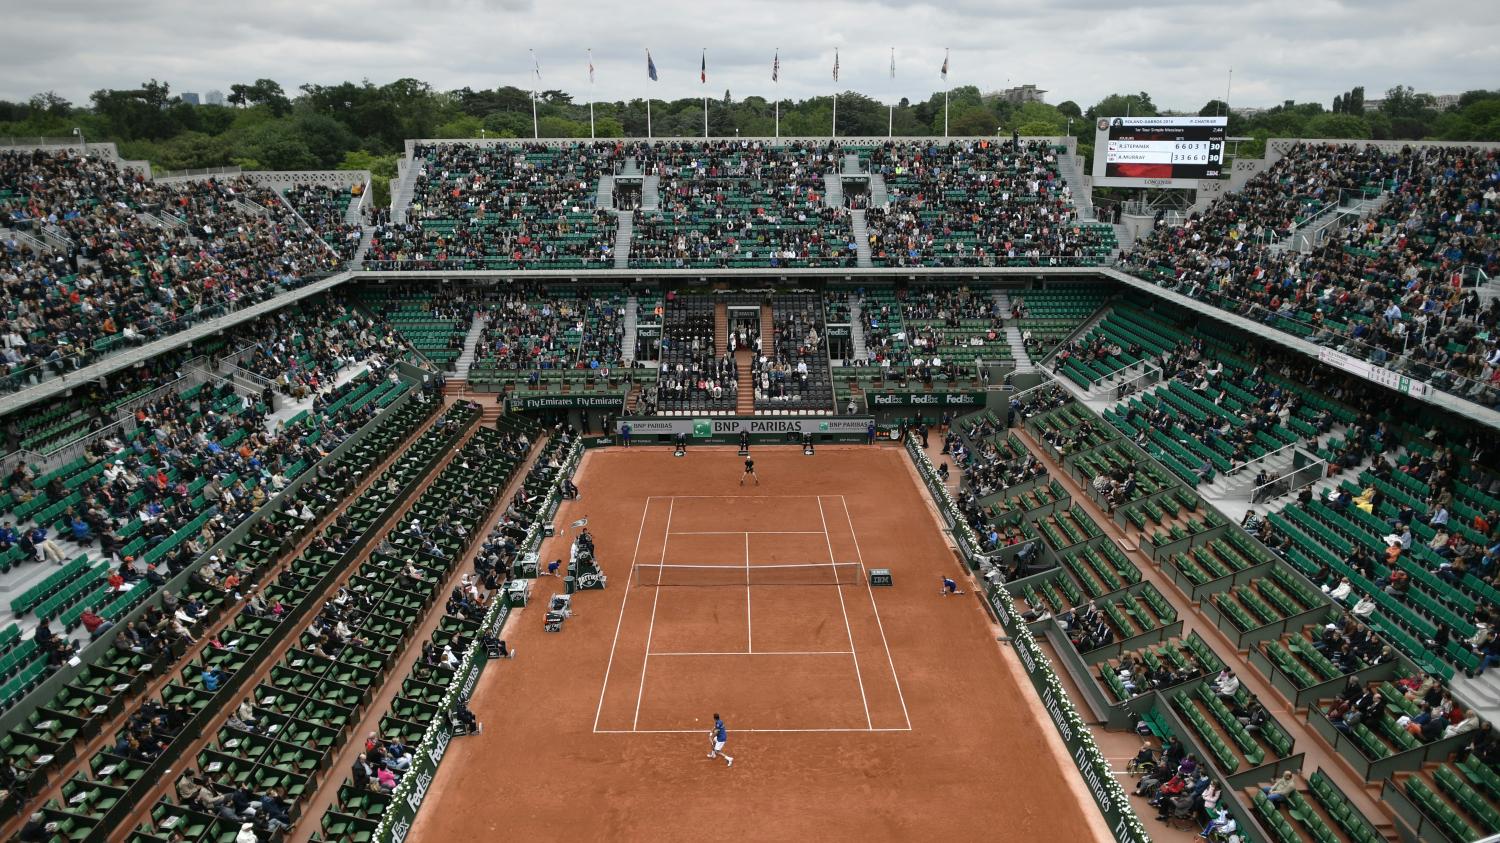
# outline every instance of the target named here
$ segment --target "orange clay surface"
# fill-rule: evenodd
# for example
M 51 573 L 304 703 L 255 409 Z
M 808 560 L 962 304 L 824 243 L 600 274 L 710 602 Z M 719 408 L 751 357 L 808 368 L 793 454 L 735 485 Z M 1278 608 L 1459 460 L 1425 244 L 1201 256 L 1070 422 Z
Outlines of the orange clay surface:
M 739 485 L 743 464 L 733 448 L 692 448 L 680 459 L 664 448 L 609 449 L 588 453 L 576 477 L 583 498 L 564 505 L 542 559 L 566 558 L 573 520 L 587 515 L 609 586 L 574 595 L 574 614 L 559 633 L 543 632 L 544 606 L 562 580 L 541 577 L 528 607 L 513 615 L 504 633 L 517 658 L 489 664 L 470 702 L 485 731 L 452 742 L 409 839 L 427 843 L 492 840 L 1092 840 L 1095 834 L 1066 777 L 1077 774 L 1041 734 L 1039 704 L 1032 689 L 1016 683 L 975 594 L 939 596 L 940 574 L 963 578 L 900 448 L 825 447 L 809 458 L 797 448 L 755 448 L 760 485 Z M 645 587 L 632 574 L 632 564 L 719 566 L 712 570 L 668 569 L 666 578 L 712 579 L 731 584 Z M 852 583 L 838 585 L 829 559 L 892 571 L 894 588 L 869 588 L 860 571 Z M 734 766 L 707 757 L 713 713 L 725 719 Z M 746 566 L 823 565 L 818 568 L 743 573 Z M 828 584 L 759 584 L 769 579 Z

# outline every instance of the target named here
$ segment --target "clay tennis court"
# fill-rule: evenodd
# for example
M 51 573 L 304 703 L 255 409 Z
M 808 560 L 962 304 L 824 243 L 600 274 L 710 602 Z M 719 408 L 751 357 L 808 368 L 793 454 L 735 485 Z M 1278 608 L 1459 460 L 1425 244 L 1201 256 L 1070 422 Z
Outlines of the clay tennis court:
M 732 448 L 696 448 L 680 459 L 661 447 L 589 452 L 575 478 L 584 496 L 559 512 L 559 536 L 543 545 L 543 560 L 566 556 L 570 522 L 586 515 L 609 586 L 574 596 L 574 615 L 559 634 L 542 631 L 542 606 L 562 581 L 542 577 L 529 607 L 513 615 L 505 634 L 518 657 L 489 665 L 470 702 L 486 730 L 451 744 L 409 839 L 439 841 L 505 836 L 512 839 L 779 840 L 810 834 L 826 839 L 897 840 L 935 837 L 1070 841 L 1105 839 L 1080 783 L 1027 683 L 1015 675 L 976 596 L 940 597 L 939 577 L 959 570 L 903 451 L 894 447 L 825 447 L 809 458 L 797 448 L 755 448 L 761 486 L 739 485 L 743 462 Z M 713 713 L 725 719 L 734 768 L 706 757 Z M 870 588 L 870 568 L 889 568 L 895 587 Z

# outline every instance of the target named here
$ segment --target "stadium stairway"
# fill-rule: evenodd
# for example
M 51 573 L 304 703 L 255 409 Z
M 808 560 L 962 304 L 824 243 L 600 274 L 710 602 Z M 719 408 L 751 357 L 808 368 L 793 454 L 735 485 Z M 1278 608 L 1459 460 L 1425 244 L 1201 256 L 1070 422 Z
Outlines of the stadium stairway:
M 850 297 L 851 342 L 853 359 L 863 361 L 868 359 L 868 348 L 864 331 L 862 312 L 862 300 L 860 296 L 855 295 Z
M 837 173 L 831 172 L 824 174 L 825 193 L 823 207 L 832 208 L 844 207 L 844 200 L 841 176 Z
M 1036 373 L 1039 369 L 1031 359 L 1025 345 L 1021 331 L 1012 320 L 1007 319 L 1011 309 L 1008 293 L 1003 290 L 996 290 L 993 294 L 996 310 L 1004 325 L 1005 336 L 1015 362 L 1015 374 Z
M 867 268 L 872 266 L 871 252 L 866 219 L 866 211 L 862 209 L 855 209 L 850 212 L 852 235 L 855 243 L 857 255 L 857 266 Z
M 463 350 L 456 361 L 455 378 L 467 379 L 471 367 L 477 356 L 476 348 L 488 320 L 484 314 L 476 314 L 465 338 Z
M 413 159 L 409 163 L 399 182 L 395 187 L 391 209 L 391 218 L 393 222 L 404 224 L 407 220 L 407 212 L 414 194 L 416 178 L 424 165 L 417 159 Z
M 600 177 L 596 195 L 596 208 L 603 210 L 613 209 L 614 205 L 613 193 L 614 189 L 614 176 L 609 174 L 605 174 Z
M 761 320 L 761 347 L 768 349 L 774 345 L 775 332 L 772 306 L 768 303 L 763 303 L 760 308 Z
M 861 169 L 859 156 L 853 153 L 844 155 L 841 162 L 842 166 L 841 175 L 848 175 L 855 176 L 863 174 Z
M 614 269 L 627 269 L 629 265 L 629 256 L 633 235 L 633 215 L 629 213 L 616 213 L 617 227 L 614 249 Z
M 871 207 L 886 207 L 889 203 L 889 198 L 886 184 L 882 174 L 871 174 L 869 187 L 870 197 L 869 203 Z
M 638 338 L 639 310 L 639 301 L 636 296 L 632 295 L 627 298 L 626 307 L 623 317 L 623 327 L 622 344 L 620 356 L 623 363 L 629 366 L 635 362 Z
M 1080 220 L 1087 221 L 1095 220 L 1092 204 L 1084 187 L 1084 180 L 1078 168 L 1075 157 L 1066 153 L 1058 155 L 1058 172 L 1068 187 Z
M 619 176 L 640 177 L 641 173 L 637 159 L 633 156 L 627 156 L 622 163 Z
M 715 303 L 714 326 L 714 353 L 716 357 L 723 357 L 728 351 L 728 330 L 727 303 L 719 300 Z
M 660 177 L 656 175 L 646 175 L 642 181 L 642 191 L 640 208 L 644 211 L 654 211 L 660 209 Z
M 752 372 L 753 356 L 754 352 L 748 348 L 739 348 L 735 354 L 735 360 L 737 371 L 738 392 L 736 398 L 736 412 L 742 416 L 751 416 L 755 414 L 754 399 L 754 380 Z

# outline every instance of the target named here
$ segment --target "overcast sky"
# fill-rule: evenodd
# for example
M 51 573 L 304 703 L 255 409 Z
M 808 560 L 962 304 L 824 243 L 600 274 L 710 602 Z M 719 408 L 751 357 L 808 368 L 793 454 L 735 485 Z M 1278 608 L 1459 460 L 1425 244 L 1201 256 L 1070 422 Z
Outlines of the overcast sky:
M 232 4 L 214 0 L 61 0 L 29 4 L 0 34 L 0 98 L 18 100 L 51 89 L 82 105 L 94 89 L 134 87 L 149 77 L 168 81 L 174 92 L 220 90 L 261 77 L 274 78 L 293 96 L 299 84 L 415 77 L 442 89 L 531 85 L 532 49 L 540 61 L 543 87 L 565 89 L 582 100 L 590 96 L 585 49 L 593 48 L 597 100 L 711 95 L 803 97 L 831 92 L 835 48 L 839 48 L 840 90 L 856 90 L 887 101 L 922 98 L 946 85 L 938 75 L 946 47 L 953 51 L 947 85 L 974 84 L 986 91 L 1029 82 L 1046 90 L 1048 103 L 1072 99 L 1085 108 L 1111 92 L 1149 91 L 1160 108 L 1196 109 L 1209 99 L 1223 97 L 1232 66 L 1231 105 L 1273 105 L 1287 98 L 1329 104 L 1333 95 L 1361 83 L 1371 99 L 1398 82 L 1436 94 L 1500 85 L 1500 17 L 1493 0 L 1429 2 L 1306 0 L 1163 0 L 1141 5 L 1123 0 L 955 0 L 921 4 L 902 0 L 799 0 L 602 2 L 593 0 L 248 0 Z M 645 52 L 650 47 L 661 81 L 647 82 Z M 780 47 L 780 86 L 770 81 L 773 52 Z M 697 81 L 702 48 L 707 49 L 708 85 Z M 896 79 L 890 78 L 890 47 L 895 46 Z

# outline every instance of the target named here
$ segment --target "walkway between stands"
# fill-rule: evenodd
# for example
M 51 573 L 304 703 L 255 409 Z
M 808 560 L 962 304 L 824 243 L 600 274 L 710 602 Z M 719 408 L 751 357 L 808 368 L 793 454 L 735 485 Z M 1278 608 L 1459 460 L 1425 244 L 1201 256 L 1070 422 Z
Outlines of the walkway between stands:
M 160 672 L 147 683 L 140 695 L 127 700 L 121 712 L 113 719 L 101 725 L 98 735 L 81 747 L 73 761 L 52 773 L 49 784 L 32 801 L 37 805 L 49 799 L 65 799 L 60 788 L 99 753 L 114 742 L 129 716 L 135 712 L 144 700 L 157 698 L 165 686 L 178 676 L 182 666 L 193 662 L 212 640 L 231 625 L 238 615 L 241 605 L 231 607 L 220 617 L 200 631 L 195 642 L 167 669 Z M 271 583 L 294 563 L 314 540 L 355 501 L 414 443 L 428 430 L 426 425 L 417 428 L 380 463 L 372 467 L 344 500 L 321 519 L 259 579 L 260 584 Z M 0 826 L 0 836 L 7 836 L 18 829 Z M 287 640 L 294 645 L 297 641 L 297 635 L 287 635 Z M 184 758 L 195 758 L 198 746 L 192 754 L 185 754 Z M 266 670 L 275 665 L 277 660 L 269 660 Z M 105 636 L 113 636 L 116 630 L 106 630 Z M 217 730 L 204 732 L 211 739 Z M 22 811 L 17 817 L 24 818 L 30 812 Z M 275 506 L 278 499 L 273 499 L 267 506 Z
M 460 452 L 478 428 L 477 424 L 448 449 L 444 456 L 409 494 L 406 504 L 397 508 L 388 519 L 374 528 L 373 535 L 382 535 L 396 528 L 414 504 Z M 146 819 L 152 806 L 162 797 L 170 794 L 175 798 L 174 786 L 180 776 L 174 775 L 163 779 L 149 792 L 126 822 L 112 834 L 110 839 L 116 843 L 124 843 L 139 823 Z M 285 634 L 276 639 L 268 656 L 244 684 L 247 689 L 256 687 L 277 667 L 288 651 L 300 645 L 300 634 Z M 220 710 L 210 723 L 204 725 L 201 736 L 181 752 L 182 759 L 196 759 L 217 737 L 226 720 L 235 710 L 231 705 Z M 322 594 L 308 597 L 319 607 L 331 600 L 349 577 L 342 576 L 335 579 Z M 378 543 L 371 542 L 344 568 L 345 574 L 359 570 L 369 558 Z M 414 435 L 394 451 L 390 461 L 398 458 L 416 438 L 426 433 L 431 427 L 423 424 Z M 384 464 L 381 469 L 367 473 L 366 483 L 371 482 L 384 471 Z M 347 498 L 337 511 L 341 511 L 357 498 L 357 494 Z M 340 776 L 341 769 L 336 767 L 325 771 L 325 775 Z M 308 534 L 308 542 L 321 532 L 313 531 Z M 183 762 L 196 766 L 196 760 Z M 298 556 L 294 554 L 287 558 L 294 561 Z M 104 735 L 113 735 L 113 731 L 106 731 Z M 206 635 L 200 637 L 200 641 L 208 639 Z
M 352 769 L 355 757 L 366 749 L 361 736 L 381 732 L 381 722 L 402 690 L 401 677 L 408 676 L 421 654 L 421 647 L 415 643 L 429 640 L 444 618 L 444 597 L 452 591 L 463 577 L 473 571 L 473 561 L 483 549 L 483 541 L 475 541 L 436 593 L 437 597 L 427 616 L 407 637 L 413 643 L 391 664 L 386 673 L 387 679 L 378 689 L 364 708 L 362 717 L 350 729 L 350 737 L 328 767 L 328 775 L 322 779 L 285 838 L 286 843 L 306 843 L 319 829 L 324 814 L 335 805 L 346 773 Z M 544 432 L 533 444 L 530 452 L 517 468 L 513 479 L 483 522 L 486 532 L 518 491 L 545 447 L 548 437 Z M 508 624 L 518 624 L 526 611 L 517 608 L 510 616 Z M 419 735 L 400 735 L 415 747 Z M 450 396 L 445 399 L 445 405 L 452 405 L 460 399 Z
M 1306 722 L 1243 656 L 1217 626 L 1206 620 L 1168 577 L 1131 542 L 1125 554 L 1140 570 L 1144 580 L 1153 584 L 1174 608 L 1183 622 L 1182 637 L 1197 631 L 1233 669 L 1243 685 L 1260 700 L 1267 710 L 1294 738 L 1294 752 L 1305 753 L 1302 778 L 1321 768 L 1336 780 L 1356 809 L 1382 830 L 1390 829 L 1393 823 L 1378 800 L 1379 784 L 1369 785 L 1360 780 L 1342 758 L 1311 731 Z M 1042 461 L 1053 478 L 1062 484 L 1071 496 L 1075 506 L 1081 506 L 1118 547 L 1128 537 L 1090 496 L 1089 491 L 1064 470 L 1044 443 L 1040 443 L 1024 428 L 1013 428 L 1012 432 Z

